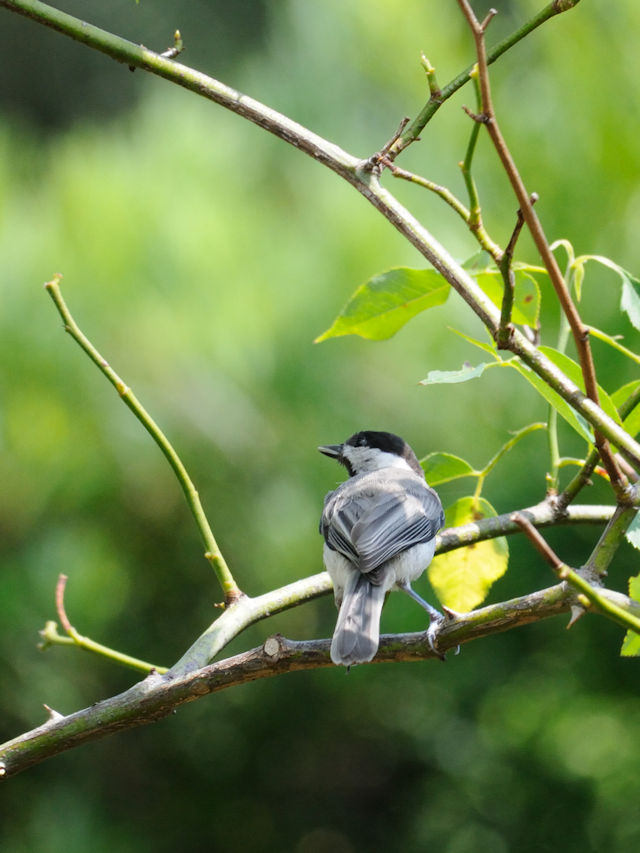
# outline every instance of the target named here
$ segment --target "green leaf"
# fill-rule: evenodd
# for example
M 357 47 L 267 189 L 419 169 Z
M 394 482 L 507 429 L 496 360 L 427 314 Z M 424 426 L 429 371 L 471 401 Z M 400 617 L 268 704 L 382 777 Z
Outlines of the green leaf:
M 446 606 L 462 612 L 468 611 L 479 605 L 485 598 L 493 583 L 505 573 L 508 563 L 508 546 L 505 537 L 497 537 L 436 556 L 430 565 L 428 571 L 429 579 L 440 601 Z M 492 506 L 483 498 L 464 497 L 455 502 L 445 513 L 445 525 L 449 527 L 474 522 L 486 517 L 495 517 L 496 513 Z
M 497 354 L 495 342 L 491 339 L 489 343 L 482 342 L 450 326 L 449 329 L 469 343 L 487 353 L 493 357 L 495 361 L 500 362 L 502 361 L 501 357 Z
M 626 539 L 631 545 L 637 549 L 640 549 L 640 513 L 638 513 L 630 524 L 625 533 Z M 638 594 L 640 595 L 640 584 L 638 587 Z M 637 598 L 638 601 L 640 601 L 640 597 Z M 631 592 L 630 594 L 635 597 Z
M 621 302 L 620 306 L 622 311 L 626 312 L 632 325 L 637 329 L 640 329 L 640 299 L 636 291 L 631 282 L 628 278 L 624 278 L 622 285 Z
M 434 452 L 426 456 L 420 463 L 424 471 L 427 482 L 433 486 L 464 477 L 474 476 L 477 474 L 470 464 L 461 458 L 451 454 L 439 452 Z
M 372 340 L 382 340 L 390 338 L 407 322 L 420 312 L 444 303 L 448 296 L 451 287 L 436 270 L 419 270 L 407 268 L 395 268 L 374 277 L 358 288 L 329 329 L 316 338 L 315 343 L 334 337 L 353 334 Z
M 558 367 L 584 392 L 585 386 L 581 369 L 578 364 L 565 354 L 548 346 L 540 346 L 539 350 L 544 354 Z M 600 406 L 617 424 L 622 425 L 621 420 L 616 407 L 608 394 L 602 387 L 598 385 L 598 392 L 600 400 Z
M 625 402 L 637 389 L 640 384 L 640 380 L 634 380 L 622 386 L 612 393 L 611 396 L 612 401 L 619 410 Z
M 577 267 L 582 265 L 588 261 L 594 261 L 610 269 L 620 277 L 622 283 L 621 302 L 621 310 L 627 313 L 630 321 L 636 329 L 640 329 L 640 299 L 634 285 L 640 286 L 640 279 L 610 259 L 606 257 L 598 255 L 586 255 L 576 258 L 572 265 Z
M 623 656 L 633 657 L 640 656 L 640 634 L 629 629 L 626 633 L 620 653 Z M 629 578 L 629 595 L 635 601 L 640 603 L 640 575 Z M 638 519 L 636 518 L 633 523 Z
M 612 402 L 620 409 L 624 406 L 625 402 L 637 391 L 640 384 L 640 380 L 635 380 L 623 386 L 611 395 Z M 634 407 L 627 415 L 624 419 L 623 426 L 626 432 L 634 438 L 640 431 L 640 404 Z
M 457 371 L 442 371 L 436 370 L 430 371 L 426 378 L 422 380 L 418 383 L 424 385 L 437 384 L 447 384 L 464 382 L 481 376 L 485 369 L 495 365 L 491 364 L 481 363 L 474 367 L 466 362 L 461 369 Z
M 561 397 L 542 379 L 518 359 L 511 359 L 510 361 L 504 362 L 505 366 L 510 366 L 517 370 L 535 389 L 563 418 L 575 431 L 589 443 L 593 443 L 593 435 L 587 422 Z
M 533 268 L 514 265 L 513 269 L 515 282 L 512 312 L 512 321 L 517 324 L 536 328 L 538 324 L 540 305 L 540 293 L 538 283 L 530 273 L 530 268 L 540 272 L 540 268 Z M 499 309 L 502 304 L 504 287 L 500 271 L 495 268 L 478 273 L 472 273 L 481 289 Z

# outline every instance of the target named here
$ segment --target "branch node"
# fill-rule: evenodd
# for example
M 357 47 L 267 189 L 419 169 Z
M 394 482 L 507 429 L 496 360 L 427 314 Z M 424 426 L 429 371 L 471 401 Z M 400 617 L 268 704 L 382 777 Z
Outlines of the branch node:
M 494 8 L 491 8 L 484 19 L 479 25 L 480 32 L 484 34 L 486 31 L 493 18 L 498 14 L 498 10 Z
M 270 637 L 265 640 L 263 647 L 264 654 L 269 658 L 276 660 L 279 658 L 283 647 L 282 640 L 282 635 L 277 634 Z
M 158 55 L 163 58 L 168 59 L 174 59 L 184 50 L 184 44 L 179 30 L 177 29 L 174 34 L 174 45 Z
M 395 156 L 391 151 L 394 145 L 400 138 L 404 129 L 408 125 L 410 118 L 405 116 L 401 121 L 399 126 L 395 133 L 381 149 L 366 160 L 363 167 L 364 171 L 373 172 L 379 174 L 382 170 L 382 166 L 386 165 L 386 161 L 393 160 Z
M 491 121 L 491 117 L 485 112 L 479 113 L 475 113 L 469 108 L 465 105 L 463 105 L 462 109 L 472 120 L 480 124 L 488 125 Z

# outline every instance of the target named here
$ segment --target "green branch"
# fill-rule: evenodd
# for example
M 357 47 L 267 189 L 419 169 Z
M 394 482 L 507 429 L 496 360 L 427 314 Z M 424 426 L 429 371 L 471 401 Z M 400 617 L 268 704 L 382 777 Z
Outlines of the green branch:
M 38 646 L 43 651 L 47 648 L 54 645 L 73 646 L 99 655 L 124 666 L 146 674 L 153 671 L 163 674 L 169 670 L 165 667 L 161 667 L 112 649 L 74 631 L 72 635 L 61 635 L 58 631 L 58 627 L 56 621 L 48 620 L 40 634 L 42 641 Z
M 405 148 L 420 137 L 421 132 L 445 101 L 468 82 L 474 67 L 472 64 L 454 78 L 434 95 L 433 93 L 414 121 L 410 123 L 399 137 L 390 152 L 392 158 L 396 156 Z M 519 28 L 487 52 L 487 63 L 491 64 L 520 41 L 548 20 L 576 6 L 581 0 L 554 0 Z
M 369 159 L 361 160 L 265 105 L 203 74 L 133 43 L 117 37 L 35 0 L 0 0 L 0 5 L 31 18 L 129 65 L 149 71 L 215 102 L 265 129 L 334 171 L 350 183 L 400 232 L 453 287 L 481 320 L 494 337 L 499 327 L 500 313 L 473 279 L 449 254 L 443 246 L 381 185 Z M 510 350 L 518 356 L 597 430 L 619 448 L 632 466 L 640 469 L 640 445 L 632 438 L 576 385 L 516 329 L 510 341 Z M 574 0 L 552 3 L 554 15 L 576 4 Z
M 44 286 L 49 293 L 64 322 L 64 328 L 79 345 L 114 387 L 125 404 L 134 414 L 154 440 L 171 466 L 181 486 L 206 548 L 205 556 L 213 567 L 224 593 L 226 603 L 230 603 L 242 595 L 220 551 L 201 504 L 198 493 L 178 455 L 164 434 L 133 393 L 95 348 L 78 327 L 64 301 L 59 286 L 61 276 L 57 275 Z

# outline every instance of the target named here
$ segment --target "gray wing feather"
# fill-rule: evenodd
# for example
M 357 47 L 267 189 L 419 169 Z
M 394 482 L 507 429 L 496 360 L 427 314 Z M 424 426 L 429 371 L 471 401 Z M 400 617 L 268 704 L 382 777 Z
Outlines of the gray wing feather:
M 427 542 L 434 538 L 444 521 L 440 500 L 435 492 L 413 475 L 400 473 L 389 481 L 388 475 L 383 485 L 372 475 L 362 475 L 357 489 L 351 488 L 346 498 L 340 487 L 326 497 L 320 528 L 328 546 L 342 554 L 362 572 L 369 574 L 396 555 L 416 544 Z M 355 487 L 358 478 L 351 478 L 350 484 Z M 375 574 L 369 579 L 375 583 Z

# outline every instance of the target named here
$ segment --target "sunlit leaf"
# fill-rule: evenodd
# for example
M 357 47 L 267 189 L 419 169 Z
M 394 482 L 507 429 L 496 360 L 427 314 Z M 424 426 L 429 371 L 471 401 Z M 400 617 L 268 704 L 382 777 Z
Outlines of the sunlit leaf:
M 422 380 L 418 383 L 424 385 L 437 384 L 447 384 L 464 382 L 481 376 L 485 369 L 492 366 L 492 364 L 481 363 L 475 367 L 469 364 L 465 364 L 459 371 L 444 371 L 436 370 L 430 371 L 426 378 Z
M 417 314 L 445 302 L 451 287 L 436 270 L 424 270 L 405 268 L 395 268 L 374 277 L 358 288 L 329 329 L 316 338 L 315 342 L 320 342 L 329 338 L 353 334 L 372 340 L 382 340 L 390 338 L 405 324 Z
M 435 452 L 428 455 L 421 461 L 421 465 L 424 471 L 427 482 L 431 485 L 437 485 L 464 477 L 473 476 L 475 472 L 472 466 L 460 457 L 451 454 L 439 452 Z
M 628 542 L 636 548 L 640 550 L 640 513 L 635 516 L 635 517 L 627 529 L 625 535 Z M 639 597 L 637 601 L 640 601 Z
M 505 537 L 498 537 L 436 556 L 428 569 L 429 579 L 440 601 L 446 606 L 458 611 L 465 612 L 477 607 L 486 597 L 493 583 L 505 573 L 508 563 L 508 546 Z M 445 513 L 445 523 L 447 527 L 465 524 L 496 516 L 495 510 L 484 498 L 465 497 L 455 502 Z
M 640 299 L 632 283 L 628 278 L 624 278 L 622 283 L 621 304 L 620 306 L 622 311 L 626 312 L 632 325 L 637 329 L 640 329 Z
M 640 634 L 631 630 L 627 630 L 620 653 L 623 656 L 633 657 L 640 656 Z M 640 603 L 640 575 L 629 578 L 629 595 L 636 602 Z

